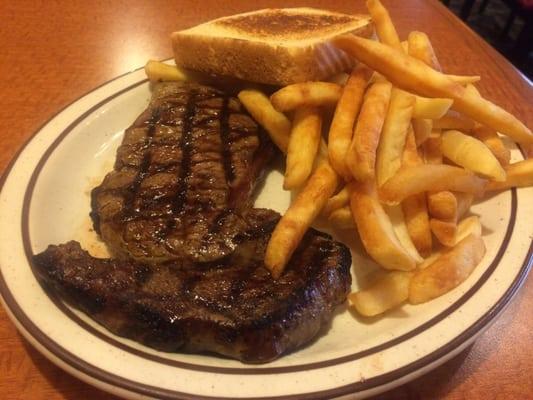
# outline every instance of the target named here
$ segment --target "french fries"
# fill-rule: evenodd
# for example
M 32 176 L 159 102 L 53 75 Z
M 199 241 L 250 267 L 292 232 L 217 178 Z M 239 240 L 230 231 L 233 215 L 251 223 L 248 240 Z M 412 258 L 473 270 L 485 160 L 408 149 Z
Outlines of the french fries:
M 283 153 L 287 153 L 291 128 L 291 123 L 287 117 L 282 113 L 274 109 L 268 97 L 260 91 L 252 89 L 239 91 L 238 98 L 247 110 L 253 117 L 268 133 L 273 142 Z
M 380 188 L 380 199 L 386 204 L 392 205 L 397 204 L 409 196 L 422 192 L 431 191 L 449 190 L 477 194 L 481 194 L 485 188 L 486 180 L 478 177 L 472 172 L 462 168 L 448 165 L 427 164 L 403 168 Z
M 448 111 L 453 103 L 453 100 L 449 99 L 437 98 L 428 98 L 419 96 L 415 96 L 416 101 L 415 102 L 413 110 L 413 118 L 428 119 L 438 119 L 443 117 Z
M 509 136 L 514 140 L 525 145 L 533 143 L 533 132 L 511 114 L 500 107 L 476 94 L 472 91 L 468 91 L 449 77 L 434 70 L 421 61 L 407 55 L 400 51 L 377 42 L 351 35 L 342 35 L 332 40 L 335 45 L 380 73 L 399 88 L 422 96 L 450 98 L 454 100 L 452 108 L 480 123 L 492 127 L 498 131 Z
M 473 215 L 464 219 L 458 224 L 457 228 L 456 237 L 456 242 L 452 245 L 456 246 L 455 245 L 471 234 L 476 236 L 481 237 L 482 233 L 482 227 L 478 216 Z
M 480 96 L 472 90 L 466 90 L 460 95 L 456 95 L 452 109 L 462 113 L 481 124 L 492 127 L 495 130 L 508 136 L 515 141 L 523 145 L 533 144 L 533 134 L 529 128 L 511 114 L 502 108 L 487 100 Z
M 318 150 L 321 137 L 321 133 L 322 119 L 320 111 L 317 107 L 309 107 L 305 106 L 297 109 L 294 114 L 294 118 L 287 152 L 285 178 L 283 188 L 289 190 L 297 188 L 303 185 L 311 173 L 316 155 Z
M 478 125 L 473 128 L 471 132 L 473 136 L 482 141 L 490 150 L 498 160 L 502 166 L 507 166 L 510 162 L 511 154 L 509 149 L 505 147 L 503 142 L 496 131 L 490 128 L 478 124 Z
M 418 146 L 422 145 L 430 136 L 432 132 L 433 128 L 433 120 L 429 119 L 413 119 L 412 122 L 413 130 L 415 135 L 417 147 Z
M 465 132 L 470 132 L 474 128 L 475 124 L 473 120 L 458 113 L 451 110 L 445 114 L 445 115 L 438 119 L 433 122 L 433 129 L 442 129 L 451 130 L 449 129 L 459 130 Z
M 351 210 L 348 205 L 335 210 L 329 215 L 328 220 L 331 224 L 331 225 L 336 227 L 340 229 L 354 229 L 355 225 Z
M 443 159 L 442 155 L 441 146 L 441 135 L 440 131 L 433 131 L 432 133 L 426 140 L 423 147 L 424 151 L 424 156 L 426 164 L 442 164 Z
M 474 195 L 470 193 L 460 192 L 454 192 L 454 194 L 457 200 L 457 214 L 456 219 L 457 221 L 461 218 L 467 213 L 470 208 L 472 204 L 474 199 Z
M 467 76 L 458 75 L 450 74 L 445 74 L 452 80 L 460 84 L 465 85 L 472 84 L 480 81 L 481 77 L 477 75 Z
M 328 146 L 330 163 L 336 172 L 348 180 L 350 173 L 345 164 L 345 157 L 352 139 L 354 124 L 362 104 L 365 89 L 369 76 L 369 70 L 363 67 L 360 67 L 353 70 L 344 88 L 336 108 L 335 113 L 330 128 L 328 136 Z
M 432 238 L 426 202 L 425 193 L 420 193 L 406 198 L 401 204 L 407 230 L 412 242 L 420 255 L 426 257 L 431 253 L 432 247 Z M 413 130 L 409 129 L 404 150 L 402 164 L 406 166 L 413 165 L 419 165 L 423 163 L 417 148 Z
M 350 205 L 360 237 L 367 252 L 378 264 L 387 269 L 408 271 L 413 270 L 416 266 L 416 262 L 413 258 L 403 247 L 397 238 L 390 220 L 378 198 L 374 182 L 370 181 L 364 182 L 360 182 L 352 181 L 348 186 L 350 193 Z
M 394 232 L 399 241 L 402 246 L 417 264 L 423 261 L 423 259 L 412 241 L 407 228 L 402 208 L 399 204 L 394 206 L 384 206 L 384 209 L 388 216 L 392 224 Z
M 345 185 L 339 192 L 327 200 L 326 204 L 323 209 L 322 214 L 325 216 L 329 216 L 332 212 L 349 204 L 349 191 Z
M 432 252 L 432 238 L 426 202 L 426 197 L 424 193 L 418 193 L 418 194 L 407 197 L 401 204 L 405 220 L 406 227 L 412 242 L 421 256 L 426 257 Z
M 198 73 L 181 69 L 174 65 L 169 65 L 159 61 L 153 60 L 149 60 L 146 64 L 144 68 L 146 74 L 148 78 L 151 82 L 166 81 L 184 81 L 193 80 L 198 77 Z
M 487 191 L 493 191 L 506 189 L 514 187 L 518 187 L 533 186 L 533 157 L 528 159 L 511 164 L 505 167 L 506 175 L 505 181 L 501 182 L 491 181 L 487 186 Z
M 375 176 L 376 153 L 384 121 L 388 110 L 391 93 L 391 84 L 387 82 L 376 82 L 370 86 L 366 93 L 359 117 L 355 127 L 353 137 L 349 148 L 345 156 L 345 163 L 352 175 L 357 179 L 361 181 L 371 179 Z
M 446 246 L 453 246 L 458 242 L 457 236 L 458 228 L 457 223 L 462 216 L 467 212 L 471 205 L 473 200 L 473 195 L 469 193 L 442 191 L 428 194 L 428 201 L 430 213 L 433 217 L 430 222 L 431 230 L 440 243 Z
M 274 279 L 279 278 L 291 256 L 299 244 L 301 239 L 311 224 L 320 212 L 337 187 L 339 182 L 339 177 L 331 167 L 327 161 L 322 161 L 311 176 L 306 184 L 289 208 L 282 217 L 276 226 L 269 241 L 265 254 L 265 265 L 270 271 Z
M 419 304 L 440 296 L 456 287 L 466 279 L 484 256 L 486 249 L 483 241 L 481 237 L 475 234 L 471 234 L 462 240 L 454 247 L 446 251 L 440 255 L 435 262 L 422 270 L 416 271 L 410 282 L 409 291 L 409 302 L 412 304 Z
M 341 35 L 332 40 L 333 44 L 339 48 L 381 74 L 399 88 L 421 96 L 454 99 L 464 96 L 465 88 L 445 75 L 436 71 L 421 61 L 405 54 L 401 51 L 377 42 L 352 35 Z
M 442 69 L 438 60 L 436 56 L 428 36 L 425 33 L 417 31 L 411 31 L 408 36 L 408 54 L 413 57 L 423 62 L 437 71 L 441 72 Z
M 429 223 L 430 223 L 431 230 L 440 243 L 446 246 L 452 246 L 456 243 L 456 239 L 457 225 L 455 221 L 448 221 L 436 219 L 430 219 Z
M 496 181 L 505 181 L 506 175 L 505 171 L 497 159 L 487 146 L 479 140 L 455 130 L 449 130 L 442 133 L 442 139 L 441 148 L 443 155 L 455 163 L 477 173 L 490 178 Z
M 415 97 L 410 94 L 398 89 L 393 88 L 391 94 L 390 104 L 381 134 L 380 141 L 377 152 L 376 165 L 376 177 L 378 186 L 381 186 L 398 171 L 400 167 L 407 134 L 410 124 L 415 101 Z
M 304 82 L 289 85 L 272 94 L 270 99 L 275 109 L 281 112 L 287 112 L 303 106 L 334 106 L 340 98 L 342 93 L 342 87 L 337 84 L 329 82 Z
M 473 215 L 461 220 L 469 210 L 475 196 L 481 196 L 488 190 L 499 190 L 517 186 L 533 186 L 533 159 L 510 164 L 510 153 L 500 136 L 500 132 L 522 144 L 533 144 L 532 132 L 511 114 L 482 97 L 473 83 L 479 81 L 479 76 L 450 75 L 443 72 L 427 34 L 415 31 L 410 33 L 407 41 L 402 42 L 387 11 L 379 0 L 367 0 L 366 4 L 374 22 L 380 42 L 345 34 L 332 40 L 333 44 L 362 62 L 351 74 L 331 78 L 329 82 L 307 82 L 290 85 L 275 92 L 270 100 L 260 93 L 243 91 L 243 103 L 283 151 L 288 152 L 285 188 L 303 187 L 276 227 L 267 246 L 265 264 L 275 279 L 279 277 L 307 229 L 320 212 L 331 226 L 340 229 L 356 229 L 367 254 L 386 271 L 370 286 L 349 295 L 350 306 L 363 316 L 376 316 L 404 303 L 419 304 L 448 292 L 465 280 L 485 254 L 480 218 Z M 321 107 L 335 107 L 335 113 L 328 132 L 328 145 L 320 138 Z M 292 132 L 287 118 L 285 112 L 294 113 Z M 306 116 L 315 122 L 306 125 Z M 433 237 L 440 243 L 433 247 Z
M 377 35 L 380 41 L 392 47 L 404 51 L 401 42 L 387 10 L 381 3 L 379 0 L 367 0 L 366 5 L 374 24 Z
M 400 271 L 389 271 L 378 278 L 369 288 L 350 294 L 348 297 L 350 305 L 356 309 L 361 315 L 369 317 L 381 314 L 401 304 L 407 300 L 409 296 L 409 289 L 412 273 Z
M 458 212 L 458 203 L 457 198 L 452 192 L 445 190 L 447 191 L 434 192 L 428 193 L 428 209 L 431 216 L 437 219 L 444 220 L 455 220 L 457 216 Z

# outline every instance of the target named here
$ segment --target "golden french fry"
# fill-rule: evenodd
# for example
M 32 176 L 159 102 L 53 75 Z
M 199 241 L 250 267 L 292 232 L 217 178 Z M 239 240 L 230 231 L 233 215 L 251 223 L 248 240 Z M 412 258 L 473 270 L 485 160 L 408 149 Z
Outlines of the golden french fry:
M 412 242 L 420 255 L 427 256 L 431 253 L 432 247 L 432 239 L 426 202 L 425 193 L 419 193 L 405 199 L 401 204 L 407 230 Z M 408 166 L 422 164 L 423 162 L 418 152 L 414 135 L 413 130 L 409 129 L 403 154 L 402 165 Z
M 441 67 L 435 53 L 428 36 L 425 33 L 417 31 L 411 31 L 408 36 L 408 54 L 413 57 L 423 62 L 437 71 L 442 71 Z
M 454 192 L 454 196 L 456 197 L 457 203 L 457 212 L 456 219 L 457 221 L 465 215 L 468 211 L 473 202 L 474 198 L 473 194 L 469 193 L 461 192 Z
M 186 70 L 178 67 L 174 65 L 169 65 L 162 62 L 153 60 L 149 60 L 146 64 L 144 68 L 146 74 L 148 78 L 151 82 L 164 81 L 184 81 L 193 80 L 202 74 L 191 71 Z
M 467 84 L 465 87 L 465 94 L 476 97 L 482 97 L 481 94 L 477 88 L 474 84 Z
M 441 256 L 442 252 L 441 251 L 437 251 L 433 253 L 432 253 L 421 263 L 417 265 L 417 269 L 420 270 L 427 268 L 428 266 L 432 264 Z
M 445 74 L 452 80 L 460 84 L 465 85 L 472 84 L 480 81 L 481 77 L 477 75 L 467 76 L 449 74 Z
M 417 264 L 422 262 L 424 260 L 419 253 L 410 236 L 406 225 L 405 218 L 402 209 L 401 205 L 389 206 L 385 205 L 383 208 L 389 217 L 393 227 L 395 234 L 403 248 L 404 248 Z
M 430 212 L 434 218 L 430 220 L 431 230 L 440 243 L 446 246 L 453 246 L 466 235 L 458 238 L 460 225 L 457 224 L 460 218 L 468 211 L 473 200 L 473 195 L 469 193 L 442 191 L 428 194 L 428 202 L 430 205 Z
M 403 51 L 403 48 L 397 32 L 394 26 L 387 10 L 379 0 L 366 0 L 366 6 L 372 19 L 378 37 L 381 42 L 387 45 Z
M 276 226 L 269 241 L 265 254 L 265 265 L 269 270 L 276 280 L 282 273 L 287 263 L 310 225 L 321 211 L 323 207 L 334 192 L 339 183 L 339 177 L 326 160 L 320 163 L 294 201 L 282 217 Z
M 327 201 L 322 211 L 322 215 L 329 216 L 332 212 L 349 204 L 349 192 L 346 186 L 345 186 L 336 194 L 329 199 Z
M 375 185 L 373 181 L 360 182 L 352 181 L 348 186 L 350 193 L 350 205 L 360 237 L 367 252 L 378 264 L 387 269 L 402 270 L 407 271 L 416 268 L 416 262 L 411 256 L 403 247 L 396 236 L 391 222 L 388 216 L 384 210 L 377 196 Z
M 533 134 L 530 129 L 526 126 L 514 116 L 505 110 L 480 96 L 472 85 L 469 90 L 465 90 L 462 95 L 458 95 L 454 99 L 453 109 L 469 117 L 483 125 L 490 127 L 501 133 L 506 135 L 517 142 L 525 145 L 533 143 Z
M 465 91 L 464 87 L 455 82 L 445 75 L 436 71 L 421 61 L 405 54 L 401 51 L 375 41 L 351 35 L 341 35 L 331 40 L 333 44 L 350 55 L 384 76 L 397 87 L 415 94 L 427 97 L 449 98 L 453 99 L 462 97 Z
M 443 156 L 442 158 L 441 143 L 441 135 L 440 131 L 433 131 L 432 133 L 423 144 L 425 162 L 428 164 L 442 164 Z
M 410 282 L 409 291 L 409 302 L 413 304 L 419 304 L 440 296 L 448 292 L 466 280 L 473 270 L 479 263 L 482 259 L 486 250 L 483 240 L 479 235 L 471 234 L 462 240 L 454 247 L 442 253 L 435 262 L 423 269 L 415 272 Z
M 347 82 L 350 76 L 350 75 L 345 72 L 341 72 L 339 73 L 334 75 L 329 78 L 328 77 L 328 82 L 331 82 L 339 85 L 342 86 L 346 85 Z
M 407 167 L 401 169 L 380 188 L 380 200 L 386 204 L 395 205 L 412 195 L 427 191 L 433 191 L 450 190 L 478 194 L 482 193 L 486 184 L 486 180 L 478 177 L 472 172 L 459 167 L 448 165 L 426 164 Z
M 408 35 L 408 43 L 409 55 L 422 61 L 429 66 L 438 71 L 441 72 L 442 70 L 431 43 L 428 37 L 424 32 L 414 31 Z M 464 85 L 477 82 L 480 80 L 480 76 L 464 76 L 447 74 L 448 77 L 455 82 Z
M 402 165 L 415 165 L 422 164 L 423 162 L 418 152 L 414 131 L 411 125 L 408 128 L 404 147 L 402 157 Z
M 426 257 L 431 253 L 432 247 L 432 238 L 426 202 L 426 198 L 424 193 L 421 193 L 407 197 L 401 204 L 405 219 L 405 223 L 411 240 L 421 256 Z
M 533 143 L 533 132 L 511 114 L 500 107 L 468 90 L 445 75 L 434 70 L 419 60 L 404 54 L 400 51 L 377 42 L 351 35 L 342 35 L 332 40 L 335 45 L 349 54 L 383 75 L 396 86 L 400 88 L 422 96 L 450 98 L 454 100 L 452 108 L 480 123 L 491 127 L 520 143 L 525 145 Z
M 376 152 L 378 146 L 383 125 L 389 104 L 392 85 L 388 82 L 376 82 L 369 87 L 365 96 L 361 111 L 357 120 L 352 140 L 345 157 L 345 164 L 353 176 L 360 181 L 371 179 L 375 176 Z
M 506 174 L 507 176 L 505 181 L 501 182 L 491 181 L 487 186 L 487 190 L 491 191 L 507 189 L 513 187 L 520 187 L 533 186 L 533 157 L 528 159 L 511 164 L 505 167 Z
M 450 221 L 454 221 L 457 219 L 458 209 L 458 203 L 457 198 L 452 192 L 448 191 L 440 191 L 438 192 L 434 192 L 428 193 L 427 197 L 429 214 L 434 218 L 441 220 Z
M 252 116 L 268 133 L 272 140 L 283 153 L 287 153 L 291 128 L 291 123 L 287 117 L 282 113 L 274 109 L 268 97 L 260 91 L 247 89 L 239 92 L 238 97 L 246 109 Z
M 408 54 L 408 42 L 406 41 L 402 41 L 401 43 L 402 49 L 404 53 Z
M 452 247 L 456 242 L 457 223 L 454 221 L 445 221 L 433 218 L 429 220 L 431 230 L 439 242 L 445 246 Z
M 430 136 L 432 132 L 433 128 L 433 120 L 429 119 L 413 119 L 412 124 L 416 140 L 417 147 L 418 146 L 422 145 Z
M 443 117 L 448 111 L 453 103 L 453 99 L 437 98 L 430 98 L 418 96 L 415 96 L 416 101 L 415 102 L 413 110 L 413 118 L 428 119 L 438 119 Z
M 352 138 L 355 120 L 360 110 L 363 98 L 370 71 L 366 68 L 360 67 L 354 69 L 347 82 L 337 105 L 333 119 L 331 123 L 328 138 L 329 157 L 331 165 L 335 170 L 339 174 L 347 179 L 350 175 L 345 163 L 345 156 L 350 145 Z
M 471 234 L 481 237 L 482 233 L 482 228 L 481 223 L 478 216 L 473 215 L 462 220 L 457 226 L 456 241 L 455 245 Z
M 410 282 L 412 276 L 412 272 L 396 271 L 389 271 L 381 275 L 369 288 L 350 294 L 348 297 L 350 305 L 355 308 L 357 312 L 364 316 L 375 316 L 383 313 L 399 305 L 408 299 Z
M 452 129 L 460 130 L 464 132 L 469 132 L 475 127 L 475 122 L 470 118 L 451 110 L 444 115 L 444 116 L 437 120 L 433 121 L 433 129 L 445 129 L 447 130 Z
M 271 95 L 270 99 L 275 109 L 281 112 L 287 112 L 303 106 L 332 106 L 336 104 L 340 98 L 342 93 L 342 86 L 329 82 L 314 81 L 310 82 L 297 83 L 286 86 Z
M 415 100 L 414 96 L 399 89 L 393 88 L 391 93 L 391 97 L 388 111 L 383 126 L 377 151 L 376 164 L 376 178 L 378 186 L 382 185 L 396 173 L 401 166 L 402 156 L 405 144 L 407 134 L 411 121 L 413 108 Z
M 303 185 L 311 173 L 316 155 L 318 150 L 321 137 L 321 131 L 322 119 L 320 111 L 317 107 L 302 107 L 296 109 L 295 113 L 287 152 L 285 178 L 283 188 L 289 190 L 297 188 Z
M 340 229 L 355 229 L 355 223 L 349 206 L 345 206 L 335 210 L 330 214 L 328 218 L 328 222 L 334 227 Z
M 490 150 L 498 160 L 502 166 L 507 166 L 510 162 L 511 154 L 509 149 L 505 145 L 501 139 L 496 131 L 490 128 L 477 124 L 473 129 L 471 133 L 475 137 L 483 142 Z
M 441 148 L 443 155 L 455 163 L 468 169 L 484 176 L 500 182 L 505 181 L 506 175 L 505 171 L 495 156 L 485 144 L 476 138 L 466 135 L 461 132 L 454 130 L 449 130 L 442 133 L 442 139 Z

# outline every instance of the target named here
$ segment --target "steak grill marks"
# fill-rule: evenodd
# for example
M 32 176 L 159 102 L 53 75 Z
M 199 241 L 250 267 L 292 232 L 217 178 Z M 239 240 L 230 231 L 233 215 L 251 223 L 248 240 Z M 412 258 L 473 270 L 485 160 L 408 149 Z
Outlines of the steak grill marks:
M 147 134 L 143 148 L 143 156 L 139 171 L 130 189 L 131 195 L 126 197 L 124 210 L 125 220 L 130 220 L 134 218 L 135 214 L 139 212 L 139 210 L 133 208 L 133 202 L 138 193 L 139 188 L 141 183 L 148 173 L 151 163 L 151 156 L 150 149 L 155 130 L 156 124 L 159 122 L 160 110 L 156 108 L 151 118 L 146 123 L 148 129 Z
M 161 84 L 154 89 L 154 96 L 148 108 L 126 132 L 123 142 L 117 151 L 117 161 L 114 169 L 92 193 L 92 216 L 96 230 L 117 255 L 128 256 L 147 262 L 157 262 L 187 258 L 197 261 L 211 261 L 229 254 L 234 247 L 233 236 L 247 225 L 243 214 L 251 207 L 251 194 L 257 177 L 273 153 L 272 144 L 258 126 L 243 110 L 237 99 L 213 88 L 197 85 Z
M 243 110 L 238 100 L 215 89 L 194 84 L 167 83 L 156 85 L 150 106 L 126 131 L 113 170 L 92 193 L 92 219 L 103 239 L 120 257 L 113 259 L 95 259 L 74 242 L 50 247 L 35 257 L 36 270 L 41 281 L 113 332 L 159 349 L 171 351 L 211 351 L 249 362 L 266 362 L 311 340 L 330 319 L 335 306 L 344 301 L 350 286 L 350 252 L 345 246 L 314 230 L 307 232 L 280 279 L 273 280 L 264 265 L 265 247 L 280 216 L 273 211 L 253 208 L 251 194 L 258 177 L 273 154 L 273 146 L 256 124 Z
M 187 187 L 187 179 L 189 175 L 191 167 L 191 158 L 190 154 L 191 150 L 191 137 L 193 126 L 193 120 L 196 110 L 196 90 L 191 90 L 188 95 L 188 99 L 186 103 L 185 114 L 183 118 L 183 128 L 181 140 L 182 157 L 181 168 L 178 183 L 178 190 L 174 201 L 172 207 L 174 215 L 178 214 L 183 210 Z M 167 228 L 161 238 L 161 239 L 166 238 L 171 229 L 175 228 L 176 224 L 176 219 L 172 219 L 167 225 Z

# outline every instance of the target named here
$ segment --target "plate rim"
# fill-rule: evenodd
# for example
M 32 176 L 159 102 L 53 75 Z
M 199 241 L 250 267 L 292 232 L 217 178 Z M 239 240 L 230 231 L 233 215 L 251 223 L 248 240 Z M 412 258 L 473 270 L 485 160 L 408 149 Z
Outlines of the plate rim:
M 271 397 L 250 397 L 242 399 L 309 399 L 313 396 L 333 395 L 338 396 L 380 387 L 420 370 L 437 361 L 447 354 L 474 337 L 486 329 L 494 319 L 510 302 L 525 280 L 533 264 L 533 240 L 523 263 L 509 287 L 487 312 L 456 337 L 432 352 L 408 364 L 387 373 L 359 382 L 317 392 Z M 0 295 L 9 313 L 10 318 L 15 318 L 28 334 L 48 351 L 73 368 L 99 381 L 141 394 L 161 396 L 163 391 L 173 399 L 177 396 L 193 399 L 211 399 L 215 397 L 189 394 L 138 383 L 116 375 L 117 382 L 101 379 L 114 374 L 87 363 L 59 345 L 42 332 L 22 310 L 11 294 L 0 268 Z M 46 126 L 68 108 L 87 96 L 111 82 L 140 70 L 140 68 L 125 73 L 105 82 L 82 95 L 55 113 L 32 134 L 14 155 L 0 178 L 0 193 L 3 189 L 6 181 L 19 158 L 26 148 Z M 496 261 L 504 252 L 514 228 L 514 221 L 510 219 L 504 238 L 496 256 L 491 264 L 476 283 L 455 302 L 441 313 L 451 314 L 472 296 L 466 296 L 472 290 L 472 295 L 481 287 L 498 265 Z M 71 130 L 96 109 L 117 96 L 148 81 L 144 79 L 115 91 L 69 122 L 65 131 L 72 126 Z M 59 133 L 45 152 L 41 152 L 39 161 L 32 173 L 24 193 L 24 204 L 32 179 L 37 179 L 40 164 L 47 159 L 46 152 L 55 148 L 55 144 L 63 134 Z M 393 340 L 395 342 L 387 348 L 416 335 L 424 331 L 429 323 L 436 318 L 433 318 L 411 331 Z M 66 353 L 78 360 L 78 362 L 69 362 L 69 357 L 62 358 L 41 341 L 42 337 L 50 340 L 53 348 L 55 344 Z M 516 189 L 512 189 L 512 200 L 515 205 L 512 210 L 516 215 Z M 32 326 L 43 336 L 40 338 L 31 333 L 27 326 Z M 279 373 L 281 369 L 291 367 L 270 367 L 262 370 L 274 369 L 273 373 Z M 354 360 L 345 358 L 351 356 L 342 356 L 343 360 L 333 365 Z M 239 368 L 228 368 L 238 370 L 237 374 L 246 374 Z M 29 211 L 29 203 L 24 205 L 23 210 Z M 26 244 L 24 240 L 24 249 L 28 258 Z M 219 373 L 226 373 L 215 367 Z M 266 373 L 257 368 L 258 373 Z M 489 272 L 487 279 L 482 279 Z M 440 320 L 429 325 L 436 325 Z M 79 365 L 88 364 L 84 368 Z M 408 338 L 404 337 L 412 332 Z M 89 370 L 95 374 L 88 374 Z M 120 385 L 125 382 L 127 386 Z M 18 309 L 18 314 L 13 310 Z M 139 391 L 134 389 L 144 389 Z M 481 285 L 477 286 L 483 280 Z

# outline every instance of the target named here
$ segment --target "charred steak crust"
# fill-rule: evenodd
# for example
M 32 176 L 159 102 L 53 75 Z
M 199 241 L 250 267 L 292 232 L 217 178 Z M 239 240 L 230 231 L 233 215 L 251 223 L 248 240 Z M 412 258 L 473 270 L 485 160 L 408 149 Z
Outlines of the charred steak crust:
M 256 123 L 243 109 L 239 100 L 214 88 L 197 84 L 172 82 L 157 84 L 148 107 L 126 131 L 122 143 L 118 149 L 114 168 L 92 192 L 92 217 L 95 229 L 117 256 L 128 256 L 144 262 L 157 263 L 175 259 L 189 259 L 193 261 L 208 262 L 226 256 L 234 250 L 233 237 L 247 226 L 241 214 L 251 207 L 251 194 L 258 177 L 274 153 L 273 145 Z
M 272 230 L 280 216 L 270 210 L 254 210 L 254 221 L 248 229 L 238 235 L 239 249 L 222 261 L 196 268 L 172 262 L 158 265 L 147 265 L 131 260 L 93 258 L 75 242 L 54 246 L 35 256 L 34 261 L 39 277 L 43 282 L 113 332 L 163 351 L 214 352 L 252 363 L 267 362 L 310 341 L 330 319 L 335 306 L 343 302 L 349 290 L 351 281 L 350 272 L 351 258 L 348 248 L 316 230 L 310 230 L 292 258 L 283 276 L 278 280 L 273 280 L 263 264 L 264 251 Z

